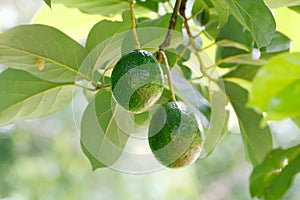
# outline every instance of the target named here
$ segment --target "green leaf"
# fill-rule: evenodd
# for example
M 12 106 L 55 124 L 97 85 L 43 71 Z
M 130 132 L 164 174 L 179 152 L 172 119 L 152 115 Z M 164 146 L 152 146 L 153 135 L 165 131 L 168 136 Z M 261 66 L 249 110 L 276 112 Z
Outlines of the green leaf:
M 24 70 L 44 80 L 62 83 L 74 82 L 76 78 L 77 74 L 81 77 L 85 77 L 88 81 L 90 77 L 86 77 L 84 74 L 77 73 L 81 63 L 87 54 L 87 50 L 79 44 L 63 33 L 56 29 L 45 25 L 22 25 L 9 30 L 1 34 L 0 35 L 0 63 L 12 68 Z
M 85 40 L 88 34 L 90 29 L 104 17 L 100 15 L 90 15 L 82 12 L 77 9 L 73 8 L 69 8 L 61 4 L 52 4 L 51 9 L 46 5 L 41 8 L 34 16 L 31 22 L 33 24 L 42 24 L 46 25 L 51 26 L 60 30 L 69 36 L 77 41 Z
M 183 101 L 185 101 L 189 105 L 194 107 L 198 112 L 199 110 L 198 115 L 203 123 L 205 126 L 210 119 L 207 119 L 203 112 L 200 111 L 204 110 L 208 110 L 212 109 L 208 101 L 202 96 L 198 90 L 185 79 L 172 69 L 171 74 L 173 80 L 175 92 L 178 97 Z
M 300 117 L 300 76 L 299 79 L 286 86 L 286 88 L 271 98 L 269 103 L 267 107 L 267 118 L 269 119 L 276 120 L 280 120 L 284 118 L 291 117 Z
M 223 40 L 219 40 L 215 43 L 219 46 L 224 47 L 234 47 L 234 48 L 246 51 L 250 51 L 249 47 L 248 47 L 245 45 L 241 43 L 237 42 L 227 39 L 221 39 Z
M 219 62 L 221 62 L 220 67 L 233 67 L 237 64 L 251 65 L 256 66 L 260 66 L 266 63 L 268 59 L 269 59 L 278 54 L 289 50 L 291 46 L 291 40 L 280 32 L 275 32 L 271 40 L 270 44 L 264 47 L 259 50 L 261 54 L 259 59 L 252 59 L 252 53 L 248 53 L 251 48 L 248 43 L 246 46 L 247 41 L 240 36 L 235 39 L 242 43 L 240 49 L 238 45 L 239 43 L 235 44 L 229 41 L 227 45 L 223 45 L 222 42 L 224 40 L 220 40 L 216 43 L 218 44 L 216 59 Z M 227 28 L 226 24 L 221 31 L 219 36 L 220 38 L 225 37 L 223 38 L 229 37 L 226 35 L 230 35 L 228 31 L 223 30 Z M 241 31 L 238 35 L 244 35 Z M 247 45 L 249 49 L 247 51 Z M 241 48 L 244 46 L 246 48 Z M 235 26 L 237 27 L 241 25 Z
M 148 111 L 145 112 L 137 114 L 134 114 L 134 121 L 136 125 L 144 125 L 149 123 L 150 121 L 150 115 Z
M 258 47 L 258 48 L 266 46 L 270 43 L 272 37 L 275 32 L 275 21 L 271 12 L 265 4 L 263 0 L 256 0 L 238 1 L 226 0 L 228 4 L 230 12 L 242 26 L 246 28 L 250 32 L 253 39 Z
M 128 134 L 120 126 L 120 121 L 117 120 L 117 117 L 122 116 L 126 116 L 123 112 L 127 112 L 121 109 L 117 105 L 112 98 L 111 92 L 107 90 L 100 90 L 95 96 L 95 98 L 90 102 L 88 106 L 84 112 L 81 124 L 81 143 L 82 149 L 85 154 L 90 161 L 93 169 L 94 170 L 98 168 L 114 165 L 113 164 L 117 161 L 121 155 L 126 144 L 128 138 Z M 121 123 L 127 123 L 128 119 L 123 118 Z
M 120 32 L 126 31 L 131 29 L 130 22 L 127 21 L 131 18 L 128 15 L 127 17 L 128 13 L 127 11 L 123 13 L 123 20 L 122 22 L 118 21 L 115 21 L 103 20 L 94 25 L 89 34 L 86 43 L 86 48 L 90 51 L 96 47 L 100 43 L 105 41 L 105 45 L 109 45 L 112 41 L 113 40 L 118 38 L 113 37 Z
M 53 83 L 45 81 L 35 77 L 28 73 L 24 71 L 12 69 L 8 68 L 0 74 L 0 97 L 1 101 L 0 106 L 0 126 L 9 125 L 7 124 L 13 123 L 19 120 L 33 118 L 41 117 L 55 112 L 62 109 L 64 107 L 69 104 L 72 99 L 74 91 L 73 90 L 74 88 L 72 83 Z
M 300 128 L 300 117 L 296 117 L 298 118 L 293 118 L 293 122 Z
M 77 8 L 83 12 L 91 14 L 93 14 L 110 15 L 120 13 L 124 10 L 129 8 L 129 1 L 127 0 L 96 0 L 54 0 L 53 3 L 61 3 L 69 7 L 73 8 Z M 153 0 L 149 1 L 137 0 L 136 3 L 137 6 L 145 8 L 155 12 L 159 11 L 158 10 L 158 5 L 160 2 L 164 2 L 167 0 Z
M 246 107 L 246 105 L 248 98 L 248 92 L 236 84 L 226 81 L 224 82 L 225 88 L 226 94 L 227 94 L 238 118 L 241 132 L 247 156 L 250 160 L 253 166 L 256 166 L 262 162 L 265 157 L 272 149 L 272 138 L 270 130 L 268 126 L 261 128 L 260 123 L 263 117 L 257 113 L 253 110 Z
M 192 8 L 192 15 L 195 16 L 204 9 L 209 7 L 201 0 L 195 0 Z
M 229 15 L 229 10 L 228 6 L 226 2 L 226 0 L 211 0 L 211 1 L 215 8 L 219 19 L 219 26 L 218 26 L 219 28 L 225 25 L 228 19 Z
M 232 78 L 232 77 L 244 79 L 250 81 L 253 79 L 257 72 L 261 67 L 262 66 L 248 65 L 240 65 L 230 71 L 226 74 L 221 77 L 226 78 Z
M 250 177 L 250 189 L 252 197 L 256 197 L 263 198 L 267 200 L 276 200 L 281 198 L 287 191 L 291 185 L 292 181 L 296 174 L 300 172 L 300 145 L 284 150 L 280 148 L 272 151 L 261 164 L 255 167 Z
M 226 59 L 221 60 L 222 63 L 230 63 L 237 64 L 235 63 L 241 64 L 252 65 L 256 66 L 260 66 L 266 63 L 267 61 L 264 59 L 253 59 L 251 54 L 247 53 L 249 54 L 240 54 L 228 57 L 224 58 Z M 225 67 L 227 67 L 226 65 Z
M 137 24 L 137 32 L 141 46 L 142 49 L 146 49 L 150 51 L 156 51 L 160 44 L 164 41 L 166 34 L 167 34 L 169 25 L 172 14 L 168 13 L 158 18 L 143 21 Z M 183 19 L 180 17 L 178 17 L 176 23 L 172 37 L 171 43 L 169 47 L 170 48 L 175 48 L 180 44 L 182 43 L 182 32 L 181 34 L 182 29 Z M 131 32 L 129 32 L 124 40 L 123 44 L 122 45 L 122 53 L 126 53 L 134 49 L 135 44 Z
M 300 13 L 300 6 L 293 6 L 288 8 L 298 13 Z
M 265 0 L 266 3 L 268 7 L 273 8 L 285 7 L 296 6 L 300 5 L 300 0 Z
M 289 51 L 289 50 L 291 47 L 291 41 L 288 37 L 281 33 L 277 31 L 276 31 L 272 38 L 272 39 L 269 45 L 260 49 L 261 52 L 271 53 L 280 52 Z
M 246 47 L 247 48 L 246 51 L 250 51 L 252 47 L 252 38 L 250 32 L 246 30 L 245 29 L 234 17 L 230 16 L 226 24 L 220 31 L 216 39 L 217 42 L 224 40 L 235 41 L 233 42 L 239 43 Z M 232 33 L 234 32 L 235 34 Z
M 44 1 L 51 9 L 51 0 L 44 0 Z
M 266 119 L 271 120 L 276 120 L 284 118 L 288 116 L 292 116 L 299 112 L 299 107 L 298 103 L 299 95 L 300 65 L 300 53 L 294 53 L 290 54 L 283 54 L 275 57 L 269 60 L 269 62 L 260 69 L 253 81 L 253 86 L 248 104 L 250 106 L 262 112 L 267 112 Z M 288 106 L 287 103 L 292 103 Z

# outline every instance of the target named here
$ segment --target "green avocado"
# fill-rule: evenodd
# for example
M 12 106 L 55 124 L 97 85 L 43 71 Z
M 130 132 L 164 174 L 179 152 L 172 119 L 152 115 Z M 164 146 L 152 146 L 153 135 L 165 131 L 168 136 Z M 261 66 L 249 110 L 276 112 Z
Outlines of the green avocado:
M 113 96 L 116 101 L 121 107 L 134 113 L 141 113 L 145 111 L 157 101 L 160 97 L 163 91 L 163 73 L 161 68 L 158 62 L 154 56 L 150 53 L 144 50 L 134 50 L 122 56 L 115 66 L 112 72 L 111 79 L 111 84 Z
M 200 154 L 202 145 L 202 138 L 201 133 L 198 122 L 196 117 L 188 106 L 184 102 L 178 101 L 173 102 L 168 102 L 159 107 L 152 117 L 150 123 L 148 134 L 148 141 L 151 149 L 156 158 L 159 162 L 165 166 L 172 168 L 184 167 L 196 161 Z

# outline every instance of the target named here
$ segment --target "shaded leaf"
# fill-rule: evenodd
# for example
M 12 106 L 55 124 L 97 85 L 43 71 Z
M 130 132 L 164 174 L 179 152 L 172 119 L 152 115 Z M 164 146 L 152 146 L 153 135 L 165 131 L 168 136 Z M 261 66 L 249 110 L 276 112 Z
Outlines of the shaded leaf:
M 117 105 L 112 98 L 111 92 L 107 90 L 100 90 L 90 102 L 83 115 L 81 126 L 81 134 L 80 136 L 82 149 L 85 154 L 90 161 L 93 169 L 94 170 L 101 167 L 105 167 L 113 165 L 117 161 L 121 155 L 126 144 L 128 137 L 127 133 L 121 128 L 118 122 L 117 118 L 120 114 L 120 112 L 125 112 L 120 109 Z M 124 120 L 123 123 L 127 123 L 127 120 Z
M 281 52 L 288 51 L 291 47 L 291 41 L 288 37 L 281 33 L 277 31 L 276 31 L 272 38 L 272 39 L 269 45 L 260 49 L 260 51 L 268 53 Z
M 44 0 L 44 1 L 51 9 L 51 0 Z
M 290 9 L 298 13 L 300 13 L 300 6 L 293 6 L 288 8 L 290 8 Z
M 7 125 L 23 119 L 35 118 L 45 116 L 60 110 L 71 102 L 73 96 L 74 88 L 72 83 L 60 83 L 62 84 L 48 82 L 35 77 L 28 73 L 24 71 L 12 69 L 8 68 L 0 74 L 0 100 L 1 98 L 0 107 L 0 126 Z
M 238 66 L 226 74 L 222 76 L 224 77 L 222 78 L 230 78 L 234 77 L 244 79 L 250 81 L 253 79 L 257 72 L 261 67 L 262 66 L 248 65 L 240 65 Z
M 247 65 L 260 66 L 266 63 L 268 59 L 269 59 L 278 54 L 289 50 L 291 46 L 291 40 L 283 34 L 279 32 L 275 32 L 275 33 L 269 45 L 260 49 L 259 51 L 260 57 L 254 59 L 255 55 L 249 52 L 252 47 L 248 46 L 249 50 L 240 48 L 229 41 L 228 48 L 226 45 L 219 44 L 222 40 L 217 41 L 218 46 L 216 56 L 216 60 L 220 62 L 220 67 L 236 67 L 238 63 L 238 65 Z M 242 47 L 248 41 L 241 38 L 240 37 L 239 42 L 241 42 Z M 229 32 L 226 35 L 222 30 L 220 33 L 225 34 L 222 36 L 226 38 Z M 241 36 L 244 33 L 240 32 Z M 228 26 L 226 25 L 224 29 Z M 233 46 L 229 46 L 231 44 Z
M 12 68 L 24 70 L 42 79 L 49 81 L 62 83 L 73 82 L 75 81 L 77 75 L 85 78 L 89 81 L 89 77 L 87 77 L 83 74 L 78 73 L 81 63 L 87 54 L 86 49 L 69 37 L 55 28 L 44 25 L 22 25 L 9 30 L 1 34 L 0 35 L 0 63 Z
M 228 19 L 229 15 L 229 10 L 228 6 L 226 2 L 226 0 L 211 0 L 211 1 L 215 8 L 219 19 L 219 28 L 225 25 Z
M 263 0 L 255 0 L 239 1 L 225 0 L 227 1 L 230 12 L 241 25 L 247 29 L 250 33 L 258 48 L 266 46 L 270 43 L 272 37 L 275 32 L 275 21 L 271 12 L 265 4 Z
M 300 145 L 284 150 L 280 148 L 272 151 L 261 164 L 255 167 L 251 175 L 250 180 L 250 186 L 251 196 L 256 197 L 263 198 L 267 200 L 275 200 L 280 199 L 284 195 L 291 185 L 292 181 L 296 174 L 300 172 Z
M 272 119 L 276 120 L 281 119 L 289 115 L 293 115 L 297 112 L 299 112 L 298 105 L 299 94 L 298 89 L 299 89 L 300 65 L 300 53 L 293 53 L 291 54 L 283 54 L 275 57 L 269 60 L 269 62 L 260 69 L 253 81 L 253 86 L 248 104 L 250 106 L 262 112 L 267 112 L 266 119 L 272 120 Z M 289 101 L 290 105 L 286 105 Z M 284 113 L 281 112 L 285 109 Z M 289 100 L 286 98 L 290 98 Z
M 270 130 L 268 126 L 264 128 L 260 128 L 260 123 L 263 117 L 257 113 L 253 110 L 246 107 L 246 105 L 248 98 L 248 92 L 236 84 L 226 81 L 224 83 L 226 93 L 228 96 L 238 118 L 241 132 L 247 156 L 250 160 L 253 166 L 256 166 L 262 162 L 267 154 L 272 150 L 272 138 Z

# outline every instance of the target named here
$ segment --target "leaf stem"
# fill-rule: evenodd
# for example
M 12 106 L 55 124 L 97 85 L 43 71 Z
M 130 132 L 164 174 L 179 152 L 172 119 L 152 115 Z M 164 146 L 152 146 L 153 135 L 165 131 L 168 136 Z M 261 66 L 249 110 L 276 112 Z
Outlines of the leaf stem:
M 130 12 L 131 20 L 132 30 L 133 36 L 135 43 L 135 49 L 140 49 L 141 47 L 140 48 L 140 43 L 138 37 L 138 35 L 136 29 L 136 24 L 134 10 L 134 0 L 130 0 Z
M 166 67 L 166 71 L 168 79 L 168 83 L 170 92 L 170 100 L 168 101 L 174 102 L 172 101 L 176 101 L 173 85 L 173 83 L 171 75 L 170 68 L 169 66 L 167 57 L 164 50 L 160 50 L 159 53 L 160 55 L 161 53 L 162 58 L 164 61 Z

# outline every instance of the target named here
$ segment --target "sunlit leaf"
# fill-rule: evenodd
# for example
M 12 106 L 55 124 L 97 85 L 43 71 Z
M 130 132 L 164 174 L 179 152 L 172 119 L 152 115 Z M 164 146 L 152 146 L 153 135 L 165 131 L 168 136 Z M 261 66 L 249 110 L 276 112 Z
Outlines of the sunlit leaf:
M 169 13 L 157 18 L 143 21 L 137 24 L 137 32 L 140 44 L 142 49 L 146 49 L 150 51 L 152 50 L 156 51 L 159 46 L 164 40 L 168 31 L 168 29 L 170 21 L 172 15 Z M 176 48 L 182 41 L 182 35 L 181 33 L 182 29 L 183 19 L 179 17 L 178 16 L 177 20 L 172 37 L 170 48 Z M 125 53 L 130 51 L 134 49 L 135 45 L 131 32 L 129 32 L 122 45 L 122 53 Z
M 76 8 L 80 9 L 83 12 L 93 14 L 110 15 L 120 13 L 125 9 L 129 9 L 129 1 L 127 0 L 96 0 L 53 0 L 52 4 L 53 3 L 60 3 L 65 5 L 69 7 Z M 160 2 L 164 2 L 167 0 L 153 0 L 149 1 L 137 0 L 136 5 L 150 10 L 156 12 L 158 11 L 158 3 Z
M 274 8 L 285 7 L 296 6 L 300 5 L 300 0 L 265 0 L 265 1 L 268 7 L 269 6 L 270 8 Z
M 33 24 L 42 24 L 46 25 L 51 26 L 60 30 L 66 34 L 70 37 L 76 40 L 76 41 L 81 40 L 86 38 L 88 34 L 90 29 L 100 20 L 104 18 L 103 16 L 94 14 L 95 15 L 91 15 L 84 13 L 80 12 L 77 8 L 69 8 L 61 4 L 52 4 L 51 9 L 46 5 L 41 8 L 34 16 L 31 22 Z
M 73 90 L 74 88 L 72 83 L 53 83 L 45 81 L 35 77 L 28 73 L 24 71 L 12 69 L 9 68 L 0 74 L 0 126 L 7 125 L 23 119 L 35 118 L 43 116 L 48 115 L 57 111 L 69 104 L 73 96 Z
M 96 94 L 94 99 L 90 102 L 83 115 L 81 126 L 81 144 L 83 151 L 90 161 L 93 169 L 95 169 L 112 165 L 117 161 L 122 153 L 125 146 L 128 138 L 128 134 L 120 127 L 116 118 L 122 111 L 117 105 L 112 98 L 111 92 L 107 90 L 101 90 Z M 125 119 L 122 123 L 126 123 Z
M 290 115 L 292 116 L 299 112 L 299 106 L 298 99 L 300 98 L 299 93 L 300 65 L 300 53 L 294 53 L 290 54 L 284 54 L 273 58 L 265 65 L 260 69 L 253 81 L 253 88 L 251 92 L 249 101 L 248 105 L 253 107 L 263 112 L 267 112 L 266 118 L 270 120 L 276 120 L 284 118 Z
M 274 96 L 271 98 L 266 110 L 268 119 L 277 120 L 281 120 L 282 118 L 293 117 L 300 117 L 300 77 L 299 79 L 286 86 L 286 88 L 278 93 Z
M 296 117 L 298 118 L 293 118 L 293 122 L 300 128 L 300 117 Z
M 251 65 L 260 66 L 266 63 L 267 61 L 263 59 L 253 59 L 252 54 L 239 54 L 232 56 L 224 58 L 226 59 L 221 60 L 222 62 L 220 63 L 230 63 L 237 64 L 235 63 L 242 64 Z
M 251 196 L 256 197 L 263 198 L 267 200 L 276 200 L 281 198 L 286 192 L 289 188 L 296 174 L 300 172 L 300 145 L 284 150 L 282 149 L 277 149 L 271 152 L 261 164 L 255 167 L 251 175 L 250 180 L 250 186 Z
M 247 156 L 251 160 L 252 165 L 256 166 L 262 162 L 267 154 L 272 150 L 272 138 L 270 130 L 268 126 L 261 128 L 260 123 L 263 117 L 257 113 L 253 110 L 246 107 L 246 105 L 248 98 L 248 92 L 236 84 L 226 81 L 224 82 L 225 88 L 226 94 L 227 94 L 234 109 L 239 121 L 239 124 Z
M 103 20 L 94 25 L 94 26 L 89 33 L 86 44 L 87 49 L 90 51 L 94 48 L 100 43 L 105 41 L 105 45 L 109 45 L 113 39 L 118 39 L 113 36 L 121 32 L 132 29 L 131 28 L 130 23 L 130 17 L 128 12 L 127 11 L 123 13 L 123 21 L 115 21 Z
M 221 39 L 223 40 L 219 40 L 215 43 L 218 45 L 224 47 L 235 47 L 233 48 L 240 49 L 246 51 L 250 51 L 249 47 L 248 47 L 241 43 L 237 42 L 227 39 Z
M 87 54 L 87 51 L 79 44 L 66 35 L 55 28 L 44 25 L 22 25 L 9 30 L 1 34 L 0 35 L 0 63 L 12 68 L 24 70 L 44 80 L 61 83 L 74 82 L 77 75 L 85 78 L 89 81 L 89 77 L 87 77 L 83 74 L 78 73 L 78 70 L 83 60 Z

